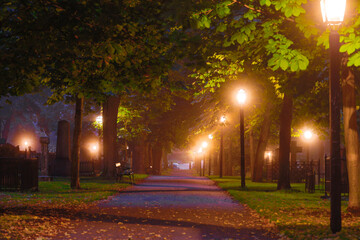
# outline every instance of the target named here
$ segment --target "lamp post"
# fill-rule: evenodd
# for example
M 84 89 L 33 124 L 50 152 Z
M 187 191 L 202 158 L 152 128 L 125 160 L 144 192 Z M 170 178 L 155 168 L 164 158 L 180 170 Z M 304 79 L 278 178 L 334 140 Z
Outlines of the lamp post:
M 205 151 L 203 151 L 203 165 L 202 172 L 202 176 L 205 176 Z M 208 142 L 204 141 L 202 144 L 202 148 L 205 149 L 208 147 Z
M 267 160 L 267 169 L 266 176 L 267 174 L 267 179 L 272 180 L 272 160 L 271 162 L 272 153 L 271 151 L 267 151 L 265 154 L 265 156 Z
M 310 140 L 312 139 L 313 135 L 312 131 L 310 130 L 306 130 L 304 133 L 304 137 L 307 142 L 307 158 L 306 156 L 307 164 L 311 163 L 310 162 Z
M 211 151 L 209 148 L 208 154 L 209 152 L 208 163 L 208 174 L 210 177 L 211 173 Z M 208 137 L 210 141 L 213 139 L 213 135 L 211 134 L 209 134 Z
M 92 157 L 92 161 L 91 161 L 94 174 L 95 172 L 95 164 L 96 156 L 98 151 L 98 147 L 97 144 L 93 144 L 90 148 L 91 153 Z
M 25 150 L 24 148 L 25 154 L 25 159 L 29 158 L 28 157 L 28 153 L 27 152 L 28 146 L 29 144 L 27 140 L 26 141 L 25 139 L 24 144 L 25 148 L 24 146 Z
M 219 177 L 222 178 L 223 176 L 223 129 L 225 125 L 226 119 L 226 117 L 225 116 L 221 116 L 220 120 L 221 126 L 220 141 L 220 145 L 219 162 Z
M 199 158 L 199 173 L 201 177 L 202 175 L 202 163 L 201 165 L 202 161 L 200 157 Z M 202 147 L 201 149 L 200 147 L 198 151 L 199 157 L 200 155 L 203 151 Z
M 330 143 L 331 177 L 331 188 L 330 192 L 331 200 L 331 209 L 330 226 L 333 233 L 339 232 L 341 229 L 341 170 L 340 147 L 340 76 L 339 35 L 337 30 L 344 18 L 346 4 L 346 0 L 321 0 L 320 3 L 324 22 L 330 27 L 329 47 L 330 53 L 329 84 L 330 126 Z
M 237 94 L 237 100 L 240 106 L 240 152 L 240 156 L 241 176 L 241 187 L 244 188 L 245 188 L 245 157 L 244 138 L 244 113 L 243 106 L 246 100 L 246 94 L 245 90 L 241 89 L 240 89 Z

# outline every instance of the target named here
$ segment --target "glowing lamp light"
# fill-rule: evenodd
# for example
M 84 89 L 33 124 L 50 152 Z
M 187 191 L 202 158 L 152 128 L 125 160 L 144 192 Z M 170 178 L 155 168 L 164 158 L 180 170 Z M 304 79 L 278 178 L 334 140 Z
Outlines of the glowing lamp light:
M 267 156 L 270 160 L 271 158 L 272 154 L 269 150 L 269 152 L 267 152 Z
M 323 20 L 323 21 L 329 25 L 338 25 L 342 23 L 343 22 L 346 6 L 346 0 L 321 0 L 320 2 Z
M 304 133 L 304 138 L 308 140 L 310 140 L 313 136 L 313 135 L 312 131 L 308 130 L 307 129 Z
M 220 121 L 221 123 L 225 123 L 226 119 L 226 117 L 225 116 L 221 116 Z
M 24 144 L 26 148 L 28 145 L 28 141 L 25 141 Z
M 201 152 L 203 151 L 201 147 L 198 151 L 198 153 L 203 153 Z
M 102 124 L 103 120 L 103 118 L 100 114 L 100 116 L 96 117 L 96 121 L 98 124 Z
M 92 148 L 93 151 L 96 151 L 97 150 L 97 146 L 95 145 L 93 145 Z
M 211 134 L 209 134 L 208 137 L 211 141 L 213 139 L 213 135 Z
M 115 164 L 117 166 L 115 167 L 120 167 L 121 166 L 121 162 L 120 164 L 119 162 Z
M 246 93 L 244 89 L 240 89 L 238 92 L 236 97 L 239 104 L 243 105 L 245 103 L 246 99 Z
M 208 142 L 204 141 L 202 144 L 203 149 L 204 148 L 207 148 L 208 146 Z

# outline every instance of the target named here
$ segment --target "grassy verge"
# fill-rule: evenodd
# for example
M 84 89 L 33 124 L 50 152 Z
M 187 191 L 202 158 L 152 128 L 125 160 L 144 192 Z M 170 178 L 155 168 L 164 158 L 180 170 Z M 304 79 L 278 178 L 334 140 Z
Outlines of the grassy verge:
M 88 207 L 96 201 L 104 199 L 131 185 L 128 181 L 126 175 L 123 182 L 117 183 L 113 180 L 98 178 L 81 178 L 80 182 L 81 186 L 81 190 L 72 190 L 70 187 L 70 179 L 64 178 L 56 178 L 51 182 L 39 182 L 39 192 L 0 192 L 0 239 L 46 239 L 56 235 L 60 228 L 71 227 L 70 222 L 71 214 Z M 148 176 L 144 175 L 135 174 L 135 181 L 140 181 Z M 68 213 L 69 217 L 64 217 L 64 213 Z
M 240 189 L 240 178 L 236 177 L 223 177 L 225 178 L 209 177 L 213 180 L 222 188 L 227 191 L 237 200 L 242 203 L 246 204 L 251 208 L 255 210 L 261 215 L 269 219 L 277 225 L 281 234 L 293 239 L 360 239 L 360 218 L 352 215 L 346 212 L 347 201 L 342 201 L 342 231 L 336 234 L 332 234 L 329 228 L 330 216 L 330 199 L 324 200 L 320 198 L 324 193 L 317 192 L 312 194 L 304 192 L 304 184 L 292 184 L 292 190 L 288 191 L 276 191 L 276 183 L 254 183 L 250 181 L 246 181 L 247 188 L 243 190 Z

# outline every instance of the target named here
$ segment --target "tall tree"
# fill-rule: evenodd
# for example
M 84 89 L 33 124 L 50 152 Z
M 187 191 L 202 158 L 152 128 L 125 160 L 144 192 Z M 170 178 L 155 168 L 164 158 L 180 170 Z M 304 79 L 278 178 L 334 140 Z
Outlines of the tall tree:
M 343 102 L 343 110 L 344 132 L 346 151 L 346 155 L 347 169 L 349 181 L 349 202 L 348 207 L 349 211 L 354 212 L 360 213 L 360 193 L 359 189 L 360 185 L 360 174 L 359 145 L 359 141 L 357 121 L 356 103 L 355 86 L 355 76 L 352 69 L 349 67 L 344 66 L 343 76 L 342 80 Z
M 82 123 L 84 103 L 84 97 L 80 98 L 76 98 L 75 112 L 75 126 L 73 136 L 73 144 L 71 152 L 71 188 L 75 189 L 79 189 L 80 187 L 80 178 L 79 174 L 80 168 L 80 149 L 81 137 Z
M 99 1 L 89 2 L 59 1 L 45 2 L 19 1 L 7 2 L 1 6 L 5 13 L 5 24 L 3 24 L 1 33 L 6 32 L 6 37 L 11 40 L 2 42 L 6 51 L 16 56 L 21 56 L 19 52 L 27 48 L 31 50 L 26 56 L 36 71 L 24 71 L 28 76 L 28 80 L 33 74 L 35 79 L 40 79 L 53 90 L 52 102 L 56 102 L 67 96 L 78 98 L 95 98 L 99 101 L 103 101 L 106 96 L 123 93 L 125 89 L 153 89 L 162 83 L 160 76 L 167 72 L 168 67 L 171 66 L 171 57 L 177 51 L 173 51 L 171 39 L 173 33 L 178 30 L 171 27 L 171 18 L 163 14 L 165 1 L 155 1 L 143 0 L 135 2 L 123 2 Z M 16 68 L 9 64 L 2 69 L 12 70 L 6 75 L 13 76 Z M 11 50 L 16 45 L 16 51 Z M 117 132 L 114 127 L 113 132 Z
M 103 175 L 107 177 L 113 177 L 115 174 L 115 164 L 119 157 L 117 154 L 118 153 L 117 148 L 117 124 L 118 110 L 120 102 L 120 97 L 116 96 L 109 96 L 106 100 L 103 105 L 103 140 L 104 162 L 104 168 Z

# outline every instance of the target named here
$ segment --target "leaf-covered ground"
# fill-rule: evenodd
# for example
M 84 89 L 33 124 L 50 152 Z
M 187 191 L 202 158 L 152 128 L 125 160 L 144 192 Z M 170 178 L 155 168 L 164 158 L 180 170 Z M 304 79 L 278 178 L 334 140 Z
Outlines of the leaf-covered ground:
M 263 218 L 253 210 L 235 201 L 210 180 L 204 177 L 195 177 L 188 173 L 180 171 L 174 171 L 171 176 L 151 176 L 142 182 L 122 191 L 116 192 L 125 186 L 121 185 L 90 181 L 88 186 L 82 181 L 83 190 L 77 191 L 70 191 L 67 181 L 61 181 L 38 193 L 4 193 L 1 202 L 1 238 L 8 239 L 164 239 L 248 239 L 268 240 L 278 239 L 277 230 L 274 224 Z M 113 195 L 102 201 L 96 201 L 104 198 L 109 195 Z
M 347 201 L 342 201 L 342 231 L 336 234 L 332 234 L 329 227 L 330 219 L 330 200 L 321 198 L 324 194 L 323 192 L 309 193 L 304 193 L 304 184 L 292 184 L 292 191 L 276 191 L 276 183 L 254 183 L 250 181 L 245 182 L 247 187 L 244 191 L 240 189 L 240 179 L 237 177 L 225 177 L 221 179 L 214 177 L 212 179 L 221 187 L 226 190 L 236 199 L 240 202 L 246 204 L 251 208 L 277 225 L 282 235 L 294 239 L 347 239 L 356 240 L 360 239 L 360 216 L 354 216 L 346 211 Z
M 174 170 L 171 176 L 151 176 L 141 183 L 125 190 L 93 206 L 78 213 L 71 221 L 72 229 L 65 229 L 55 238 L 62 239 L 178 239 L 248 239 L 267 240 L 278 239 L 276 226 L 263 218 L 253 210 L 235 201 L 210 180 L 204 177 L 195 177 L 186 171 Z
M 87 178 L 81 179 L 81 190 L 70 190 L 70 180 L 65 178 L 56 178 L 51 182 L 39 182 L 39 192 L 0 192 L 0 239 L 47 239 L 58 235 L 62 228 L 71 228 L 70 219 L 74 217 L 78 211 L 86 209 L 94 205 L 96 201 L 106 198 L 129 186 L 128 182 L 116 183 L 115 181 L 98 178 Z M 144 179 L 147 175 L 135 175 L 137 181 Z

